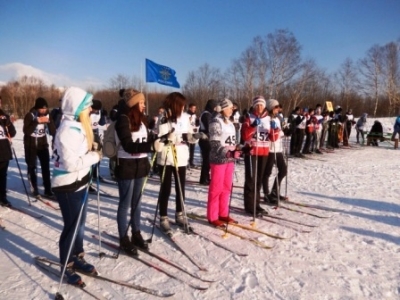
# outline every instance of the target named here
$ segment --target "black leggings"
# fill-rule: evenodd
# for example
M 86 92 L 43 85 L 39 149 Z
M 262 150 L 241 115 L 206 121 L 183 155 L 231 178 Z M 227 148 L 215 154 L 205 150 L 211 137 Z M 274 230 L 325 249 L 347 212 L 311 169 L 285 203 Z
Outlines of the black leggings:
M 175 181 L 175 191 L 176 195 L 175 199 L 176 205 L 176 212 L 182 212 L 182 207 L 180 194 L 179 187 L 177 180 L 178 173 L 179 175 L 181 186 L 183 201 L 185 197 L 185 192 L 184 185 L 185 187 L 186 170 L 186 166 L 180 167 L 177 169 L 179 170 L 177 174 L 175 166 L 165 166 L 165 173 L 163 178 L 164 166 L 158 165 L 161 180 L 162 180 L 158 199 L 160 208 L 160 216 L 167 216 L 168 206 L 168 201 L 171 193 L 172 175 L 173 174 Z

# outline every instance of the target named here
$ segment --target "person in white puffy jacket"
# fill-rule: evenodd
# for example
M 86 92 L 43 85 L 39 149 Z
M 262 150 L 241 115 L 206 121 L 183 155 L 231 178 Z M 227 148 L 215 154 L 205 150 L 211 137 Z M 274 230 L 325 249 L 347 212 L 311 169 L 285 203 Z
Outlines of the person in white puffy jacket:
M 95 267 L 84 260 L 84 251 L 83 244 L 85 220 L 86 220 L 88 187 L 91 179 L 91 168 L 94 164 L 98 163 L 102 155 L 100 149 L 94 150 L 97 146 L 93 141 L 93 132 L 91 126 L 89 115 L 91 108 L 93 95 L 77 87 L 70 87 L 65 92 L 61 101 L 61 105 L 63 113 L 63 118 L 56 134 L 54 144 L 54 165 L 52 181 L 53 191 L 59 204 L 64 223 L 64 226 L 59 240 L 60 258 L 60 264 L 67 265 L 65 273 L 70 284 L 79 284 L 82 278 L 75 272 L 76 268 L 89 273 L 95 272 Z M 80 222 L 77 224 L 78 216 L 81 214 Z M 74 241 L 72 240 L 76 229 L 76 237 Z M 71 251 L 69 256 L 67 255 L 71 246 Z
M 189 159 L 188 135 L 190 124 L 189 115 L 183 112 L 186 99 L 180 92 L 173 92 L 168 95 L 164 101 L 163 106 L 165 110 L 165 117 L 159 118 L 158 125 L 158 135 L 160 139 L 156 141 L 155 145 L 157 153 L 157 162 L 161 180 L 161 185 L 158 200 L 159 201 L 160 223 L 162 230 L 166 233 L 171 233 L 167 212 L 168 210 L 168 200 L 171 192 L 172 174 L 175 180 L 176 202 L 176 210 L 175 219 L 177 224 L 182 227 L 187 226 L 187 221 L 183 214 L 183 203 L 185 196 L 185 192 L 184 188 L 185 184 L 186 171 Z M 174 148 L 176 151 L 176 157 L 174 154 Z

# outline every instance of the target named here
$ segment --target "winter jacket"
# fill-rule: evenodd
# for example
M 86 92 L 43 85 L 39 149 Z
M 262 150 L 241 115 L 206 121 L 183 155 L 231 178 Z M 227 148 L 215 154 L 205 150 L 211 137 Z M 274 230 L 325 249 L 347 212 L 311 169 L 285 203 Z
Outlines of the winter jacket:
M 397 116 L 397 117 L 394 124 L 394 134 L 399 133 L 400 133 L 400 116 Z
M 34 149 L 40 150 L 48 148 L 49 144 L 48 145 L 47 134 L 50 134 L 53 138 L 56 132 L 56 128 L 53 119 L 49 117 L 49 114 L 47 110 L 46 115 L 49 119 L 49 123 L 39 123 L 38 120 L 39 115 L 36 109 L 32 108 L 29 113 L 26 114 L 24 118 L 23 131 L 24 135 L 23 140 L 25 148 Z
M 209 125 L 209 133 L 210 135 L 209 139 L 211 148 L 210 155 L 210 163 L 215 164 L 223 164 L 232 162 L 236 159 L 226 157 L 228 151 L 235 150 L 237 142 L 236 139 L 236 132 L 234 124 L 229 119 L 225 124 L 224 118 L 220 113 L 214 118 L 212 119 Z
M 178 167 L 187 166 L 189 158 L 189 148 L 187 144 L 188 140 L 188 136 L 189 128 L 190 124 L 188 114 L 183 113 L 177 120 L 176 122 L 172 122 L 168 120 L 164 124 L 162 119 L 158 119 L 158 129 L 159 133 L 158 136 L 162 136 L 167 135 L 174 129 L 172 136 L 173 136 L 173 140 L 171 140 L 169 145 L 163 146 L 158 150 L 157 157 L 157 164 L 162 166 L 167 165 L 175 166 L 173 154 L 173 150 L 171 146 L 175 147 L 177 153 L 176 158 Z M 156 143 L 160 143 L 157 140 Z
M 52 180 L 52 186 L 54 191 L 63 192 L 73 192 L 82 189 L 87 186 L 90 180 L 90 171 L 92 166 L 100 161 L 98 153 L 88 148 L 86 135 L 81 125 L 77 120 L 79 115 L 82 110 L 91 105 L 92 95 L 78 88 L 69 88 L 63 97 L 62 104 L 62 109 L 64 116 L 54 140 L 54 164 Z
M 246 145 L 251 145 L 252 149 L 250 153 L 251 155 L 264 156 L 268 156 L 270 144 L 269 140 L 270 124 L 270 117 L 265 113 L 259 116 L 253 114 L 249 114 L 245 119 L 241 131 L 242 135 L 242 139 Z M 259 118 L 261 122 L 259 126 L 253 127 L 252 125 L 256 118 Z
M 119 179 L 125 180 L 141 178 L 147 176 L 150 170 L 150 166 L 147 154 L 152 151 L 152 141 L 149 141 L 148 128 L 142 123 L 138 131 L 134 132 L 130 132 L 130 121 L 127 115 L 120 115 L 115 125 L 115 134 L 116 144 L 119 145 L 117 157 L 118 157 L 117 165 L 115 171 L 115 176 Z
M 365 113 L 361 116 L 363 117 L 360 117 L 356 123 L 356 126 L 358 130 L 363 131 L 365 130 L 365 126 L 367 121 L 367 114 Z
M 0 161 L 4 161 L 11 160 L 12 158 L 12 152 L 10 142 L 8 138 L 13 138 L 16 134 L 16 130 L 13 124 L 10 120 L 10 117 L 7 115 L 0 109 Z
M 213 118 L 213 114 L 215 116 L 214 112 L 214 108 L 216 107 L 218 103 L 216 100 L 210 99 L 209 101 L 208 99 L 206 106 L 204 110 L 200 116 L 199 124 L 200 126 L 199 131 L 204 133 L 207 135 L 209 135 L 209 124 Z

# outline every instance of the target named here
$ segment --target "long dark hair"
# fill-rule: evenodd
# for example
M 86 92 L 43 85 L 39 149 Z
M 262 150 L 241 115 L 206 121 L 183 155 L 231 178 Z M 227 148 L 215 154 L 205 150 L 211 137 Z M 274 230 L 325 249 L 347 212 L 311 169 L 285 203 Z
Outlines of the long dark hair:
M 139 111 L 139 103 L 137 103 L 137 104 L 130 108 L 129 111 L 128 115 L 130 122 L 130 130 L 131 132 L 135 132 L 139 130 L 142 122 L 147 128 L 148 126 L 147 119 L 144 113 Z
M 174 92 L 167 95 L 163 103 L 167 117 L 171 122 L 176 122 L 177 118 L 179 118 L 181 115 L 186 102 L 186 99 L 183 94 L 182 94 L 178 92 Z

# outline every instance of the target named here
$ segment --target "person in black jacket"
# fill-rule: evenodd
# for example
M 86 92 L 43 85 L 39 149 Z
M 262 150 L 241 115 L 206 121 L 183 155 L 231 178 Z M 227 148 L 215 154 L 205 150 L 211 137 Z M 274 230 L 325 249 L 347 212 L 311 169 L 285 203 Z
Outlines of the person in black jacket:
M 117 136 L 116 143 L 122 145 L 118 148 L 117 163 L 115 170 L 115 177 L 117 178 L 119 194 L 119 203 L 117 215 L 118 230 L 120 239 L 120 248 L 129 255 L 138 256 L 136 247 L 148 250 L 148 243 L 142 237 L 140 229 L 141 201 L 142 191 L 146 176 L 149 174 L 150 168 L 148 153 L 154 151 L 153 142 L 149 140 L 147 121 L 145 114 L 145 96 L 140 92 L 133 89 L 127 89 L 124 93 L 125 104 L 120 102 L 115 129 Z M 131 241 L 127 234 L 129 225 L 131 224 L 132 234 Z M 127 215 L 130 208 L 130 224 L 127 221 Z
M 7 200 L 6 196 L 7 182 L 7 173 L 9 162 L 12 158 L 12 152 L 10 143 L 9 139 L 15 136 L 16 132 L 15 128 L 8 115 L 7 116 L 1 108 L 0 110 L 0 205 L 2 206 L 11 207 L 11 203 Z
M 45 190 L 44 195 L 53 199 L 54 195 L 51 189 L 50 172 L 49 159 L 50 161 L 49 146 L 47 138 L 47 132 L 54 138 L 56 132 L 56 128 L 54 122 L 49 116 L 48 106 L 47 102 L 44 98 L 40 97 L 35 100 L 35 105 L 24 117 L 23 131 L 24 135 L 23 139 L 25 154 L 25 159 L 28 170 L 28 177 L 31 187 L 31 191 L 35 197 L 40 197 L 37 182 L 37 177 L 36 173 L 37 169 L 36 163 L 36 159 L 39 158 L 42 174 L 43 182 Z
M 209 185 L 210 181 L 210 163 L 209 156 L 211 148 L 210 143 L 208 139 L 199 139 L 199 145 L 201 152 L 202 160 L 201 173 L 199 183 L 203 185 Z M 200 117 L 200 127 L 199 131 L 205 134 L 209 137 L 209 124 L 212 119 L 212 117 L 215 108 L 218 104 L 217 100 L 211 99 L 207 101 L 205 108 Z

